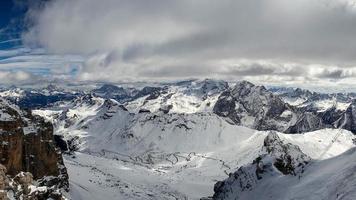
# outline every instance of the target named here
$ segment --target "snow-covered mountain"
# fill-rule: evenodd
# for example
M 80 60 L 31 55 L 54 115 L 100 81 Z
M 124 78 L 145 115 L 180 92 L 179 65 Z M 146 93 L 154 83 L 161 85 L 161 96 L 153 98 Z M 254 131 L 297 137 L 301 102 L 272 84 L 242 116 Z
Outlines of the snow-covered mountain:
M 0 97 L 6 99 L 24 109 L 30 109 L 41 108 L 46 107 L 56 102 L 63 101 L 67 101 L 73 99 L 82 94 L 83 92 L 64 89 L 51 84 L 47 86 L 42 88 L 34 88 L 36 89 L 28 88 L 19 88 L 14 86 L 9 88 L 7 88 L 0 90 Z
M 293 144 L 284 142 L 277 134 L 272 132 L 265 138 L 262 150 L 264 153 L 255 159 L 251 164 L 241 167 L 235 172 L 230 174 L 228 178 L 215 184 L 213 200 L 224 199 L 284 199 L 352 199 L 356 199 L 356 192 L 354 189 L 356 186 L 354 179 L 356 178 L 355 168 L 356 158 L 356 147 L 351 148 L 342 154 L 325 160 L 313 160 L 297 146 Z
M 274 94 L 278 96 L 285 102 L 291 105 L 304 108 L 308 110 L 312 110 L 318 112 L 322 112 L 333 107 L 334 107 L 338 110 L 344 111 L 351 102 L 356 96 L 356 93 L 320 93 L 298 88 L 269 88 L 269 91 L 273 92 Z
M 269 88 L 268 90 L 281 98 L 285 102 L 291 105 L 303 108 L 306 110 L 318 112 L 323 112 L 333 107 L 335 107 L 337 110 L 344 111 L 352 101 L 352 100 L 356 98 L 356 93 L 321 93 L 307 90 L 298 88 Z
M 156 90 L 145 95 L 141 95 L 141 97 L 129 102 L 125 105 L 129 110 L 136 113 L 142 110 L 153 112 L 180 113 L 188 113 L 207 112 L 211 112 L 218 98 L 221 93 L 229 88 L 227 82 L 223 81 L 218 81 L 210 79 L 206 79 L 204 80 L 188 81 L 180 82 L 173 84 L 164 86 L 161 90 Z
M 58 91 L 73 95 L 72 98 L 55 101 L 32 111 L 33 115 L 40 115 L 54 125 L 55 142 L 67 155 L 63 158 L 69 174 L 70 192 L 68 198 L 77 199 L 196 199 L 205 198 L 226 199 L 230 198 L 253 199 L 265 199 L 258 193 L 270 195 L 276 199 L 290 199 L 301 197 L 299 191 L 312 187 L 317 191 L 322 191 L 318 182 L 324 180 L 332 167 L 334 176 L 349 170 L 352 160 L 348 163 L 344 159 L 355 146 L 355 135 L 348 130 L 353 131 L 353 101 L 346 110 L 341 110 L 334 106 L 323 111 L 308 106 L 292 105 L 286 102 L 281 92 L 269 90 L 246 81 L 232 83 L 216 80 L 206 79 L 157 84 L 103 85 L 94 90 L 72 92 L 53 87 L 39 90 L 42 95 L 50 95 Z M 354 194 L 347 189 L 354 181 L 345 183 L 348 187 L 339 190 L 340 182 L 336 181 L 333 187 L 344 199 L 352 199 Z M 299 89 L 293 97 L 303 96 L 312 103 L 311 97 L 316 95 Z M 295 196 L 289 196 L 285 193 L 276 194 L 277 188 L 285 183 L 289 193 L 297 192 Z M 339 158 L 343 165 L 338 172 L 335 166 L 322 166 L 331 164 L 330 160 Z M 268 191 L 262 189 L 269 184 L 277 185 L 268 187 Z M 309 182 L 314 182 L 310 187 Z M 322 199 L 328 199 L 321 195 Z
M 310 112 L 304 112 L 298 108 L 290 105 L 282 101 L 283 100 L 262 86 L 258 86 L 246 81 L 238 82 L 233 88 L 222 93 L 214 107 L 214 112 L 220 116 L 226 117 L 236 124 L 245 126 L 259 130 L 275 130 L 290 133 L 296 133 L 316 130 L 321 128 L 328 127 L 328 125 L 323 123 L 319 117 Z
M 341 128 L 352 131 L 354 133 L 356 133 L 356 129 L 354 126 L 354 122 L 355 113 L 352 111 L 355 105 L 355 101 L 356 93 L 337 93 L 327 94 L 323 93 L 311 92 L 307 90 L 288 88 L 272 88 L 268 90 L 270 90 L 276 95 L 280 97 L 284 102 L 289 103 L 306 112 L 314 113 L 316 115 L 320 118 L 324 124 L 330 125 L 334 127 Z M 295 104 L 296 101 L 299 104 Z

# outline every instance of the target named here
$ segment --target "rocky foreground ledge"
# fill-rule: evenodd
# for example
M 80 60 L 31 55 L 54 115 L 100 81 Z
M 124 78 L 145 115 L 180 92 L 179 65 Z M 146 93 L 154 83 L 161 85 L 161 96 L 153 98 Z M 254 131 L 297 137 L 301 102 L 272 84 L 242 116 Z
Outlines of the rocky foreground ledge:
M 7 172 L 6 168 L 2 165 L 0 165 L 0 200 L 11 200 L 15 199 L 28 200 L 46 200 L 50 199 L 55 200 L 63 200 L 67 199 L 63 195 L 61 189 L 54 185 L 50 186 L 52 185 L 47 186 L 41 182 L 34 181 L 32 173 L 26 172 L 19 172 L 16 176 L 12 177 L 6 174 Z
M 17 107 L 8 103 L 0 98 L 0 189 L 2 196 L 0 199 L 46 199 L 50 198 L 55 199 L 64 199 L 61 193 L 69 190 L 68 175 L 64 165 L 61 153 L 54 143 L 53 134 L 53 127 L 51 123 L 46 122 L 40 117 L 34 116 L 28 111 L 21 110 Z

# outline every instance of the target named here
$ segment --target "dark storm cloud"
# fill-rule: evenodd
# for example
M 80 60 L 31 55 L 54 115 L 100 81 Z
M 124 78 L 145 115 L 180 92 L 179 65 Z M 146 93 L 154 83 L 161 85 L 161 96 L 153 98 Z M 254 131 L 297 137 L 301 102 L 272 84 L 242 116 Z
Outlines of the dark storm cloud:
M 295 76 L 300 76 L 307 75 L 307 71 L 302 67 L 296 65 L 290 66 L 286 66 L 278 64 L 264 63 L 242 63 L 242 64 L 235 66 L 229 67 L 227 71 L 226 69 L 226 73 L 227 75 L 231 75 L 233 74 L 239 76 L 259 76 L 264 75 Z
M 318 72 L 317 77 L 323 78 L 336 79 L 340 79 L 350 77 L 354 75 L 354 73 L 353 72 L 346 69 L 324 69 L 319 73 Z

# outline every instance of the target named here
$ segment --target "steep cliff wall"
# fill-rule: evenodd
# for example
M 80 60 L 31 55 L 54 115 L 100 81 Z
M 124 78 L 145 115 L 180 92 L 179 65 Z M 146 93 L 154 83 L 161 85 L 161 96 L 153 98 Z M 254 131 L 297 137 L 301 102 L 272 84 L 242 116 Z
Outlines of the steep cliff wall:
M 53 135 L 53 127 L 51 123 L 44 121 L 41 117 L 33 116 L 30 112 L 21 110 L 14 106 L 9 104 L 5 101 L 0 99 L 0 164 L 4 165 L 7 169 L 7 174 L 14 176 L 22 171 L 31 173 L 34 179 L 45 185 L 48 184 L 56 185 L 63 188 L 68 189 L 68 177 L 65 166 L 64 166 L 61 153 L 55 146 Z

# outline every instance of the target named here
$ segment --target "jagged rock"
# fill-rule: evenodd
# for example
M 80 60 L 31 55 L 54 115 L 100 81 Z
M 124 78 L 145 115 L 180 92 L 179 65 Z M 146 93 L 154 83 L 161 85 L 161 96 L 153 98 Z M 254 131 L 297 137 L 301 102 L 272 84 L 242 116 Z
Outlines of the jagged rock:
M 286 175 L 288 174 L 295 175 L 299 173 L 303 170 L 305 165 L 311 160 L 310 157 L 303 153 L 298 146 L 289 143 L 285 145 L 279 137 L 277 133 L 272 130 L 265 139 L 264 142 L 264 147 L 269 155 L 273 156 L 276 160 L 275 159 L 274 165 L 279 171 Z
M 235 87 L 222 93 L 220 96 L 213 109 L 214 113 L 220 116 L 225 117 L 232 121 L 234 124 L 241 125 L 260 130 L 276 130 L 281 132 L 296 133 L 316 130 L 322 128 L 326 127 L 320 118 L 312 113 L 304 112 L 284 102 L 277 96 L 262 86 L 258 86 L 246 81 L 238 82 Z
M 145 99 L 148 100 L 152 100 L 158 98 L 162 91 L 162 88 L 156 87 L 144 87 L 141 91 L 137 92 L 139 93 L 132 98 L 135 99 L 148 95 L 150 95 Z
M 336 127 L 341 128 L 348 130 L 349 130 L 355 134 L 356 132 L 356 100 L 354 100 L 348 107 L 345 112 L 342 113 L 340 118 L 334 123 Z
M 258 157 L 249 165 L 240 167 L 236 172 L 229 174 L 229 177 L 223 181 L 217 182 L 214 187 L 214 193 L 213 198 L 214 200 L 233 199 L 237 199 L 242 192 L 246 191 L 250 191 L 254 189 L 261 179 L 272 176 L 287 175 L 291 175 L 296 176 L 302 174 L 306 165 L 308 164 L 311 158 L 302 152 L 299 147 L 290 143 L 286 144 L 281 140 L 276 132 L 271 131 L 265 139 L 261 155 Z
M 300 114 L 298 119 L 293 125 L 289 126 L 287 130 L 283 131 L 286 133 L 299 133 L 308 132 L 324 128 L 329 127 L 331 127 L 329 125 L 325 125 L 320 117 L 317 116 L 311 113 L 305 112 L 307 113 Z
M 34 182 L 32 174 L 28 172 L 21 172 L 16 175 L 12 178 L 6 173 L 6 169 L 4 165 L 0 165 L 0 199 L 3 200 L 46 200 L 50 199 L 57 200 L 64 200 L 65 198 L 61 193 L 60 188 L 55 185 L 40 185 L 36 182 Z
M 356 127 L 354 118 L 356 101 L 355 102 L 356 93 L 331 93 L 329 94 L 325 93 L 311 92 L 307 90 L 303 90 L 299 88 L 294 89 L 290 88 L 271 88 L 270 91 L 274 92 L 278 96 L 286 102 L 290 102 L 296 105 L 298 109 L 305 113 L 312 113 L 318 117 L 326 127 L 332 127 L 345 129 L 350 131 L 356 134 Z M 299 128 L 293 127 L 289 128 L 287 132 L 296 132 Z M 309 120 L 307 115 L 301 117 L 304 121 Z M 317 118 L 312 117 L 313 122 L 318 122 Z
M 129 91 L 121 87 L 119 87 L 115 85 L 108 84 L 104 84 L 103 86 L 97 89 L 94 89 L 92 92 L 97 96 L 102 97 L 108 99 L 114 99 L 122 103 L 132 98 Z
M 67 152 L 69 150 L 67 142 L 64 140 L 62 135 L 54 135 L 54 141 L 57 147 L 59 147 L 62 152 Z
M 333 106 L 325 111 L 317 113 L 320 118 L 322 119 L 324 124 L 327 124 L 334 125 L 335 122 L 342 116 L 344 112 L 340 110 L 337 109 L 336 106 Z

